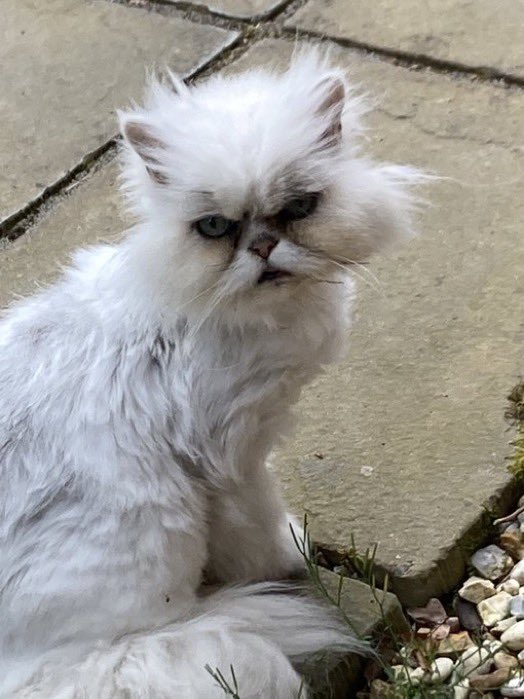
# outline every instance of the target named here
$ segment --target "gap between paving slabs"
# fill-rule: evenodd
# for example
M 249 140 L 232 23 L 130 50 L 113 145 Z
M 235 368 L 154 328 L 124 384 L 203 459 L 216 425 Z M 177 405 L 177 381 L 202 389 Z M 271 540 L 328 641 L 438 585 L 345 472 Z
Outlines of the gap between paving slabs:
M 192 2 L 191 0 L 118 0 L 132 6 L 163 6 L 175 8 L 187 13 L 188 12 L 200 13 L 203 19 L 211 22 L 215 19 L 233 19 L 247 21 L 251 23 L 271 20 L 296 0 L 204 0 Z
M 265 12 L 256 14 L 227 12 L 226 3 L 230 2 L 237 6 L 243 4 L 241 0 L 219 0 L 214 4 L 179 2 L 175 0 L 115 0 L 114 4 L 119 4 L 134 9 L 143 8 L 155 13 L 172 8 L 176 13 L 167 16 L 177 16 L 192 20 L 197 19 L 199 23 L 237 31 L 230 45 L 188 75 L 193 78 L 201 74 L 207 74 L 212 67 L 228 61 L 228 54 L 243 45 L 242 50 L 246 50 L 249 40 L 273 35 L 278 36 L 283 32 L 294 36 L 297 40 L 310 37 L 316 40 L 328 39 L 345 45 L 346 41 L 339 37 L 312 33 L 302 27 L 293 29 L 291 25 L 295 13 L 306 4 L 306 0 L 283 0 L 273 3 L 269 1 L 261 3 L 268 8 Z M 33 217 L 41 205 L 65 188 L 78 176 L 86 172 L 96 160 L 113 147 L 114 139 L 110 139 L 86 155 L 62 177 L 49 184 L 30 202 L 0 222 L 0 237 L 5 236 L 13 239 L 24 232 L 25 226 L 24 219 Z M 348 45 L 359 48 L 388 60 L 392 60 L 408 67 L 415 65 L 420 61 L 425 62 L 425 57 L 410 53 L 392 52 L 378 45 L 362 44 L 350 40 Z M 481 78 L 500 77 L 504 80 L 511 80 L 512 76 L 500 73 L 500 76 L 489 69 L 446 63 L 442 65 L 429 61 L 428 65 L 434 69 L 471 71 Z M 226 23 L 221 20 L 239 20 L 241 24 Z M 287 19 L 287 25 L 284 29 L 280 24 Z
M 0 52 L 4 70 L 0 81 L 5 93 L 4 107 L 0 106 L 4 128 L 0 143 L 4 157 L 0 188 L 2 207 L 0 234 L 15 237 L 23 232 L 25 218 L 89 167 L 111 147 L 115 129 L 115 110 L 142 96 L 147 69 L 167 63 L 186 76 L 195 76 L 232 50 L 241 37 L 241 32 L 190 22 L 178 16 L 162 17 L 156 13 L 98 0 L 88 3 L 78 0 L 49 0 L 43 9 L 25 0 L 6 0 L 8 6 L 3 8 L 7 23 Z M 34 166 L 28 171 L 20 157 L 20 144 Z M 97 51 L 92 53 L 94 35 L 97 39 Z M 17 104 L 16 116 L 8 107 Z M 63 139 L 64 130 L 70 138 Z

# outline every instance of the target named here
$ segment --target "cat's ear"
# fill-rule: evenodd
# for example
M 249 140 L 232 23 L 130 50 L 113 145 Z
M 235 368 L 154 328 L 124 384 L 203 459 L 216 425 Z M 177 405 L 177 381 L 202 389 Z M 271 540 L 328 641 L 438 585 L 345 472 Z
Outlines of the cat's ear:
M 327 120 L 327 127 L 321 135 L 321 142 L 326 145 L 334 145 L 340 141 L 342 133 L 342 115 L 345 103 L 346 93 L 344 83 L 340 77 L 327 77 L 316 87 L 322 96 L 321 104 L 317 110 L 317 114 L 325 120 Z
M 136 116 L 119 113 L 121 134 L 130 147 L 138 154 L 145 164 L 148 173 L 153 180 L 159 184 L 167 184 L 168 180 L 166 175 L 162 168 L 159 158 L 159 152 L 166 149 L 166 145 L 156 136 L 152 127 L 147 121 L 143 120 Z

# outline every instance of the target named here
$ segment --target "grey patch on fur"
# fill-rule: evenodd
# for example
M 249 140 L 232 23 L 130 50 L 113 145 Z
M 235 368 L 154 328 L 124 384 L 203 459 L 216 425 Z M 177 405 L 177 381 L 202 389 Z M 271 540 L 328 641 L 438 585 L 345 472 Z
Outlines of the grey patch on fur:
M 37 498 L 30 508 L 20 517 L 13 527 L 13 534 L 16 535 L 25 530 L 29 530 L 50 516 L 58 511 L 62 512 L 70 505 L 78 503 L 82 499 L 72 476 L 64 482 L 54 489 L 42 494 L 41 498 Z

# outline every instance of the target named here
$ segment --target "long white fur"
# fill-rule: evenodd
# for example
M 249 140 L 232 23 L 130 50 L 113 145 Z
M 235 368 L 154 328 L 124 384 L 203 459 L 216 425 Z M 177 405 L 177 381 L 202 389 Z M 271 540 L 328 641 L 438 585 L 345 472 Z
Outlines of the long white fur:
M 284 579 L 304 566 L 289 532 L 290 517 L 264 461 L 275 444 L 288 429 L 291 409 L 303 384 L 339 355 L 345 344 L 353 292 L 350 262 L 363 262 L 372 252 L 411 234 L 409 186 L 418 180 L 412 169 L 377 164 L 360 155 L 358 141 L 363 102 L 350 91 L 343 74 L 314 49 L 296 56 L 287 72 L 253 71 L 234 77 L 216 77 L 197 87 L 151 85 L 146 106 L 120 115 L 125 138 L 137 123 L 154 135 L 154 148 L 139 155 L 125 139 L 124 188 L 139 222 L 121 243 L 81 251 L 58 283 L 9 309 L 0 324 L 0 696 L 66 699 L 124 697 L 203 699 L 221 694 L 203 665 L 235 670 L 241 698 L 290 699 L 298 694 L 301 680 L 295 668 L 307 655 L 326 648 L 343 652 L 359 646 L 327 608 L 300 595 L 284 595 L 269 582 L 250 585 L 247 581 Z M 264 263 L 241 242 L 233 254 L 227 242 L 201 238 L 189 222 L 214 212 L 233 218 L 268 216 L 296 180 L 303 188 L 323 191 L 317 212 L 294 226 L 271 253 L 270 263 L 296 274 L 285 283 L 256 284 Z M 337 115 L 324 105 L 334 84 L 346 85 L 341 142 L 321 146 L 322 137 Z M 241 585 L 204 596 L 201 588 L 204 573 L 210 581 Z

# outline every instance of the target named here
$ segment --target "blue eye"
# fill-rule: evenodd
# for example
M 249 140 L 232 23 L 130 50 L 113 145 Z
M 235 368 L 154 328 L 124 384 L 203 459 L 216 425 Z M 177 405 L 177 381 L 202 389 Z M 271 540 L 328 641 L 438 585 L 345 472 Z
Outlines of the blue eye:
M 219 238 L 228 235 L 237 235 L 240 225 L 238 221 L 228 219 L 219 215 L 215 215 L 202 218 L 194 222 L 194 226 L 201 235 L 212 238 Z
M 284 221 L 291 221 L 303 219 L 307 217 L 313 213 L 317 207 L 319 199 L 319 193 L 309 193 L 289 201 L 286 205 L 277 215 L 278 218 Z

